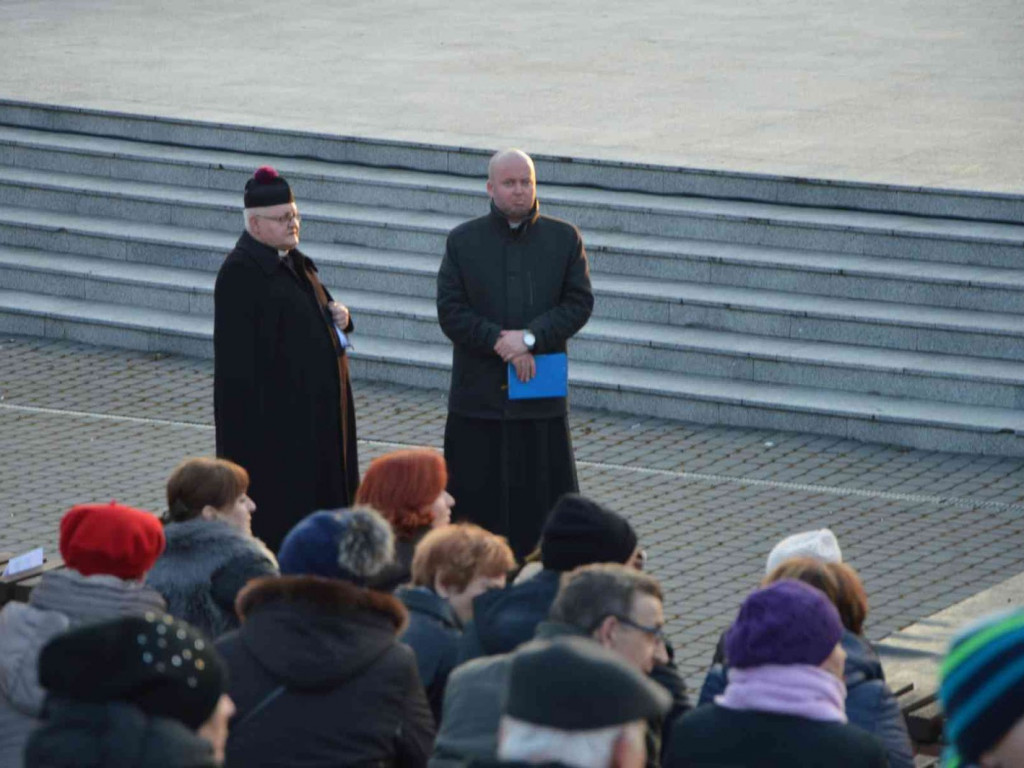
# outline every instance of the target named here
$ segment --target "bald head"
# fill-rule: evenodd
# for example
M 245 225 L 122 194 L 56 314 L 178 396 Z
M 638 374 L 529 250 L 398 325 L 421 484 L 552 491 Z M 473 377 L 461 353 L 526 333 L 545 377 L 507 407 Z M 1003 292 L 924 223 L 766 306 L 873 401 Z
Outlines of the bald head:
M 517 163 L 525 163 L 535 175 L 534 166 L 533 162 L 529 155 L 517 148 L 509 148 L 496 152 L 490 159 L 488 165 L 488 180 L 494 179 L 497 168 L 509 161 L 513 161 Z
M 533 161 L 526 153 L 518 149 L 507 149 L 496 153 L 490 160 L 488 167 L 487 191 L 495 205 L 509 220 L 511 224 L 516 224 L 528 216 L 534 205 L 536 192 L 535 187 L 536 179 Z

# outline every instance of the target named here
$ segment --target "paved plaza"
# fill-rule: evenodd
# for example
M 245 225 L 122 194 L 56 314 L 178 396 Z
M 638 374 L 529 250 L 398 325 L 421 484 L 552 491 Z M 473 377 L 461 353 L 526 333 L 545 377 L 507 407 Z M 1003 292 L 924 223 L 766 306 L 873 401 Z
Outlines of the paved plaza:
M 827 525 L 838 534 L 846 558 L 864 577 L 872 605 L 866 632 L 875 640 L 1024 571 L 1024 461 L 916 451 L 804 434 L 713 427 L 576 409 L 571 417 L 582 491 L 630 517 L 648 551 L 650 568 L 665 586 L 668 626 L 689 684 L 698 685 L 719 633 L 729 623 L 742 597 L 761 578 L 768 549 L 784 534 Z M 212 362 L 20 337 L 0 337 L 0 550 L 19 552 L 40 544 L 53 552 L 60 515 L 74 503 L 115 499 L 161 513 L 163 485 L 171 469 L 183 456 L 213 453 Z M 441 445 L 445 410 L 445 393 L 356 381 L 361 464 L 396 446 Z
M 481 148 L 515 145 L 541 153 L 808 177 L 1017 192 L 1024 188 L 1024 146 L 1018 138 L 1024 117 L 1024 17 L 1018 0 L 965 3 L 958 0 L 792 0 L 765 4 L 730 0 L 644 0 L 643 4 L 585 0 L 521 0 L 502 14 L 471 0 L 393 0 L 387 3 L 308 0 L 284 4 L 273 0 L 91 0 L 5 0 L 0 7 L 6 61 L 0 69 L 0 96 L 17 99 L 176 117 Z

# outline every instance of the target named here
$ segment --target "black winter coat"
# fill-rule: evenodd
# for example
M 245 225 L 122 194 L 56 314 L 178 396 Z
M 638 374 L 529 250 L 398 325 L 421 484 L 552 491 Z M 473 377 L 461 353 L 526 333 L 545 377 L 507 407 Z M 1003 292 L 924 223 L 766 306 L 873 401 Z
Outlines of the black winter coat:
M 316 279 L 316 265 L 297 250 L 290 252 L 296 270 L 289 269 L 274 250 L 244 233 L 219 270 L 215 286 L 214 359 L 214 396 L 217 454 L 243 466 L 250 474 L 249 494 L 258 506 L 253 518 L 253 532 L 275 552 L 290 527 L 311 511 L 349 506 L 359 483 L 354 404 L 347 374 L 347 359 L 341 352 L 332 321 L 316 295 L 311 279 Z
M 175 720 L 150 717 L 130 704 L 120 702 L 94 703 L 54 697 L 47 703 L 46 722 L 30 736 L 25 753 L 25 768 L 214 768 L 215 764 L 211 745 L 183 724 Z
M 478 657 L 511 652 L 517 647 L 533 638 L 538 624 L 546 619 L 559 587 L 561 573 L 544 569 L 525 581 L 500 590 L 490 590 L 476 597 L 473 602 L 474 617 L 467 625 L 460 644 L 459 663 Z
M 742 766 L 753 768 L 886 768 L 888 761 L 884 747 L 876 738 L 849 724 L 811 720 L 794 716 L 752 711 L 735 711 L 713 704 L 692 710 L 676 723 L 663 764 L 664 768 L 735 768 Z
M 886 748 L 891 768 L 914 768 L 913 749 L 904 719 L 897 700 L 887 684 L 877 655 L 866 640 L 845 629 L 841 643 L 847 655 L 844 671 L 844 680 L 847 691 L 845 707 L 850 724 L 857 726 L 880 739 Z M 699 702 L 701 706 L 712 703 L 715 696 L 724 692 L 727 681 L 727 669 L 719 662 L 715 662 L 709 671 L 702 688 Z
M 436 722 L 440 722 L 444 693 L 449 674 L 457 663 L 461 625 L 448 602 L 432 590 L 424 587 L 400 587 L 395 593 L 409 611 L 409 625 L 400 638 L 415 652 L 419 675 Z
M 530 219 L 513 231 L 507 220 L 492 204 L 490 214 L 461 224 L 450 232 L 437 281 L 437 307 L 441 329 L 454 344 L 449 411 L 468 417 L 494 419 L 529 419 L 557 417 L 566 414 L 566 398 L 549 398 L 509 401 L 507 395 L 507 366 L 493 349 L 501 330 L 530 329 L 536 337 L 535 355 L 566 351 L 568 339 L 582 328 L 591 315 L 594 300 L 589 275 L 588 263 L 579 231 L 569 223 L 539 214 L 536 206 Z
M 396 598 L 341 581 L 309 576 L 287 576 L 255 580 L 239 595 L 238 606 L 244 621 L 240 629 L 226 635 L 216 644 L 229 666 L 229 692 L 238 710 L 232 722 L 227 749 L 227 768 L 298 766 L 308 768 L 359 765 L 425 766 L 434 739 L 434 726 L 411 650 L 396 639 L 406 622 L 406 611 Z

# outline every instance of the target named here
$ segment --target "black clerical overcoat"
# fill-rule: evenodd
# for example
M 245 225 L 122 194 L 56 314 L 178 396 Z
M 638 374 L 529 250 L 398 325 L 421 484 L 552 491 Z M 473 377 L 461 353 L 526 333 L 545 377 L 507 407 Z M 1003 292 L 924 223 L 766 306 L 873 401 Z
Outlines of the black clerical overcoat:
M 354 404 L 348 378 L 347 356 L 343 355 L 326 304 L 331 296 L 321 287 L 313 262 L 295 248 L 283 260 L 276 251 L 244 233 L 221 267 L 216 281 L 214 339 L 215 361 L 214 394 L 217 455 L 238 463 L 250 473 L 250 495 L 258 506 L 253 517 L 253 532 L 275 551 L 290 527 L 311 511 L 348 506 L 359 484 Z
M 508 538 L 517 556 L 522 557 L 536 546 L 547 512 L 562 494 L 579 490 L 564 397 L 509 401 L 507 390 L 507 366 L 493 349 L 501 330 L 529 329 L 536 336 L 535 354 L 566 352 L 568 340 L 586 324 L 595 303 L 581 233 L 569 223 L 539 214 L 537 202 L 527 220 L 514 229 L 492 203 L 491 213 L 460 225 L 450 232 L 437 281 L 437 308 L 441 329 L 453 343 L 453 364 L 444 445 L 449 472 L 449 492 L 456 498 L 455 517 L 468 519 Z

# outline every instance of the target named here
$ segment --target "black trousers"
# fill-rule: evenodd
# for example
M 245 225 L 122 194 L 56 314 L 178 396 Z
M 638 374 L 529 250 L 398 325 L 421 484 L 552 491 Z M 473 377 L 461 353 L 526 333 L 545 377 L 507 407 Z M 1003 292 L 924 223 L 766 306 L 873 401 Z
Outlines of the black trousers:
M 445 429 L 444 452 L 449 472 L 448 490 L 455 499 L 453 519 L 473 522 L 493 532 L 507 537 L 517 557 L 521 559 L 537 545 L 547 514 L 560 496 L 569 492 L 578 492 L 578 482 L 567 416 L 535 420 L 495 420 L 470 418 L 449 412 Z

